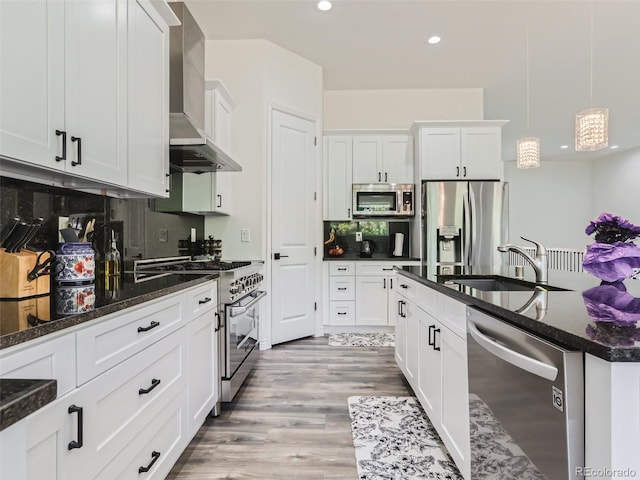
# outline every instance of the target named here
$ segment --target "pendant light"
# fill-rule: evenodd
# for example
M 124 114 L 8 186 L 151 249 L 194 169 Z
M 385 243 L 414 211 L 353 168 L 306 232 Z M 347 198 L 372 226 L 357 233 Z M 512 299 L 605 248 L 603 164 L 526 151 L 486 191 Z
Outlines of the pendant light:
M 536 137 L 519 138 L 516 143 L 516 167 L 522 169 L 535 168 L 540 166 L 540 139 Z M 530 123 L 530 84 L 529 61 L 529 31 L 527 23 L 526 34 L 526 100 L 527 122 L 527 132 L 529 131 Z
M 581 111 L 576 114 L 575 133 L 575 151 L 597 151 L 608 147 L 608 130 L 609 112 L 607 108 L 595 108 L 591 107 L 593 96 L 593 35 L 594 29 L 593 0 L 591 0 L 590 25 L 590 108 Z

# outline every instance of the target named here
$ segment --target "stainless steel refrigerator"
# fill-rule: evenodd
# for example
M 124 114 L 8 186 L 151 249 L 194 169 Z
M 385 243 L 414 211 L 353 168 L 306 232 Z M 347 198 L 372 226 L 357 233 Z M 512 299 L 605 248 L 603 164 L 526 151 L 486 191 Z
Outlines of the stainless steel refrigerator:
M 423 262 L 428 266 L 436 265 L 439 274 L 455 273 L 455 266 L 472 265 L 504 265 L 507 256 L 497 251 L 497 246 L 508 241 L 508 183 L 495 181 L 425 181 L 422 185 L 422 194 Z

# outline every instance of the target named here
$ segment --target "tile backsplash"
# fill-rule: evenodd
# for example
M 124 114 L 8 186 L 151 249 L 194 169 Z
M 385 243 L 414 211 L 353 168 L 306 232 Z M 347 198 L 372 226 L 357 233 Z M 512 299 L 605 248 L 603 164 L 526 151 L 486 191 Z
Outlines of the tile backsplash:
M 111 230 L 115 232 L 124 260 L 139 256 L 146 258 L 165 256 L 173 256 L 178 254 L 178 241 L 189 237 L 191 227 L 196 229 L 199 239 L 203 238 L 204 230 L 204 217 L 193 215 L 177 215 L 155 212 L 151 207 L 152 199 L 119 199 L 34 183 L 0 176 L 0 226 L 16 215 L 28 222 L 40 217 L 44 219 L 43 226 L 29 246 L 39 249 L 57 249 L 59 238 L 58 230 L 59 218 L 85 214 L 96 219 L 96 234 L 93 241 L 94 248 L 98 254 L 103 252 Z

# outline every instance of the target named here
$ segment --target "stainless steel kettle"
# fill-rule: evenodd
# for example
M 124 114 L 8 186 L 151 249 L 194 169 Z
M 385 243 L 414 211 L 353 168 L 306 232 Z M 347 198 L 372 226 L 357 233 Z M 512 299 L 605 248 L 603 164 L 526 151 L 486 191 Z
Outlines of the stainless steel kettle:
M 363 240 L 361 243 L 360 253 L 360 257 L 365 258 L 371 258 L 376 248 L 375 244 L 376 243 L 371 240 Z

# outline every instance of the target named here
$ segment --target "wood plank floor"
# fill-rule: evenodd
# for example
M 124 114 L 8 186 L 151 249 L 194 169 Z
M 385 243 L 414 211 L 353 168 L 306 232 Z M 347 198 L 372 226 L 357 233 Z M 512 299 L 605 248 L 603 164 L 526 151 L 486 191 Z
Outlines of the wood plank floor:
M 328 347 L 326 337 L 304 339 L 276 346 L 272 349 L 260 352 L 259 362 L 232 403 L 225 403 L 220 416 L 208 419 L 184 452 L 168 476 L 167 480 L 186 480 L 295 479 L 314 480 L 329 479 L 354 480 L 358 479 L 347 402 L 349 395 L 413 395 L 395 361 L 393 348 L 345 347 Z

